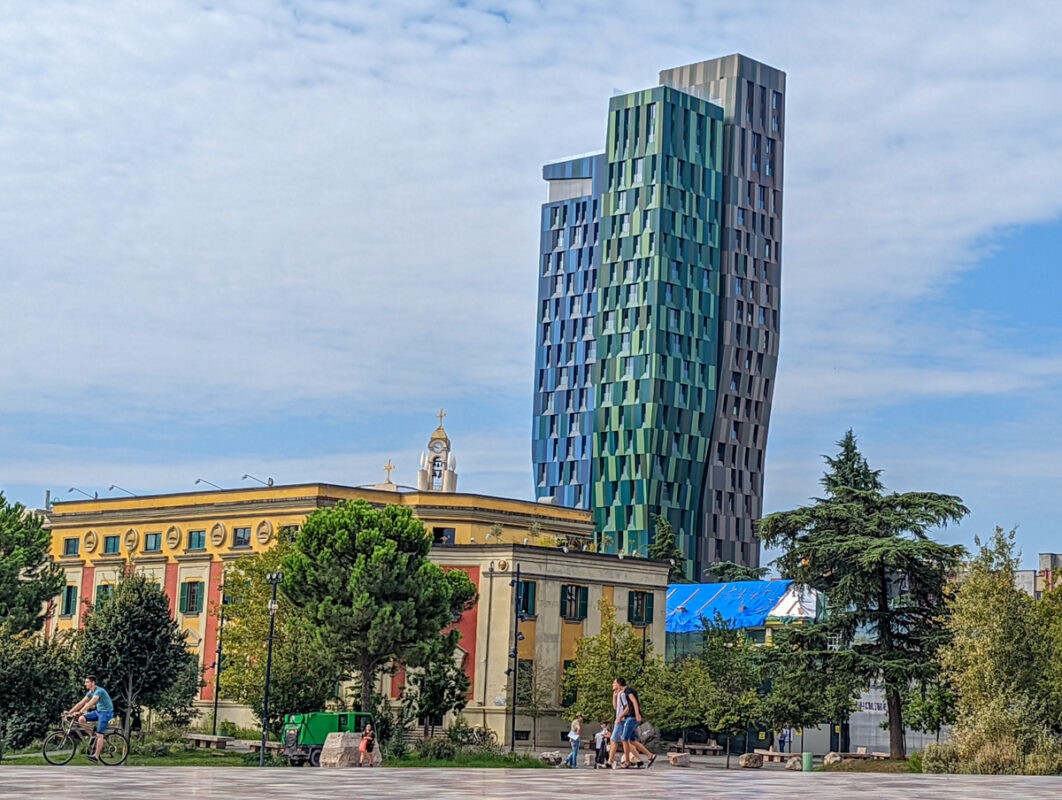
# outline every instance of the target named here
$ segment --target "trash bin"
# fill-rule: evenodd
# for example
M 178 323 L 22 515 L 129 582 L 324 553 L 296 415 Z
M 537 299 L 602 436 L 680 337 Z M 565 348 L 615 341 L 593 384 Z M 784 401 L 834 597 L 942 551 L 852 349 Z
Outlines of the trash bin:
M 813 768 L 813 756 L 811 752 L 804 751 L 802 754 L 802 770 L 805 772 L 810 772 Z

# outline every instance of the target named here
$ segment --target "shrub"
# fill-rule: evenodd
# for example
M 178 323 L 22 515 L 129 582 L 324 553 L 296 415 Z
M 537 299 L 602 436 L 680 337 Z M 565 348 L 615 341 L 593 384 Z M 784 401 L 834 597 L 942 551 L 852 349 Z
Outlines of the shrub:
M 959 767 L 960 761 L 957 748 L 951 744 L 931 744 L 926 746 L 921 758 L 922 771 L 926 773 L 949 774 L 955 774 L 960 771 Z
M 417 756 L 425 759 L 442 761 L 451 760 L 455 758 L 457 751 L 456 746 L 450 741 L 446 739 L 430 739 L 419 741 L 416 746 L 416 752 Z
M 915 751 L 910 754 L 908 758 L 908 771 L 912 773 L 923 773 L 923 755 L 921 751 Z
M 472 729 L 463 716 L 458 716 L 450 726 L 446 732 L 447 739 L 457 746 L 462 746 L 470 744 L 472 739 Z
M 130 744 L 130 754 L 151 757 L 163 757 L 172 755 L 177 748 L 171 743 L 151 739 L 143 740 L 134 739 Z

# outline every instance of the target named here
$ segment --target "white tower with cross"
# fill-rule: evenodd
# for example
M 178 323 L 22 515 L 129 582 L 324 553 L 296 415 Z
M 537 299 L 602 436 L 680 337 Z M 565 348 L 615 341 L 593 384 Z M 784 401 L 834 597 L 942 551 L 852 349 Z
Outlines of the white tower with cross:
M 451 443 L 442 423 L 446 415 L 443 409 L 438 414 L 439 424 L 429 439 L 426 452 L 422 454 L 418 478 L 418 490 L 452 493 L 457 491 L 456 459 L 451 450 Z

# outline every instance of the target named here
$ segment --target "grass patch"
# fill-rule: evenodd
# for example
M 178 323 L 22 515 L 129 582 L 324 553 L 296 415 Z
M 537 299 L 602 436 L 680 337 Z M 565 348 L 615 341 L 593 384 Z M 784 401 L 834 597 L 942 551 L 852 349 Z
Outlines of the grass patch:
M 818 768 L 819 771 L 830 772 L 875 773 L 886 773 L 890 774 L 909 773 L 911 769 L 909 761 L 901 759 L 885 759 L 881 760 L 869 759 L 857 759 Z
M 246 766 L 245 754 L 220 751 L 202 750 L 179 750 L 166 756 L 130 755 L 127 762 L 129 766 L 187 766 L 192 767 L 215 766 Z M 50 766 L 39 753 L 22 757 L 4 758 L 0 765 L 5 766 Z M 79 750 L 78 754 L 68 764 L 72 766 L 87 766 L 91 764 L 85 757 L 84 752 Z
M 476 752 L 468 753 L 458 752 L 453 759 L 442 760 L 430 759 L 411 755 L 400 759 L 385 759 L 383 767 L 447 768 L 455 767 L 466 768 L 551 768 L 533 756 L 522 755 L 496 754 Z

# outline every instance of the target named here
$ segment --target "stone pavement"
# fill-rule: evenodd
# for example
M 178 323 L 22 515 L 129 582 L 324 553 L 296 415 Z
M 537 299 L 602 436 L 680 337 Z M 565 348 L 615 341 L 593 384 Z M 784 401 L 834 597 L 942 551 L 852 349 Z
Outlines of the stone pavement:
M 791 800 L 802 795 L 819 800 L 1053 800 L 1062 797 L 1062 778 L 793 773 L 656 768 L 650 771 L 622 772 L 589 770 L 389 769 L 332 770 L 267 768 L 35 767 L 0 766 L 0 798 L 18 800 L 89 797 L 125 800 L 159 797 L 193 797 L 197 800 L 250 800 L 310 798 L 392 800 L 491 798 L 526 800 L 592 795 L 603 798 L 621 794 L 643 800 L 674 800 L 678 798 L 701 798 L 705 800 Z

